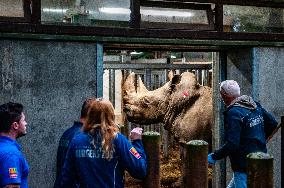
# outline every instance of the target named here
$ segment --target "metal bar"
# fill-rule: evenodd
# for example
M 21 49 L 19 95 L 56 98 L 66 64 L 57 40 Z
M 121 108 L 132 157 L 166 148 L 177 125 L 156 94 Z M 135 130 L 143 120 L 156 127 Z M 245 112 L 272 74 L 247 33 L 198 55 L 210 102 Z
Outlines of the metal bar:
M 112 103 L 114 107 L 115 105 L 115 69 L 109 69 L 109 99 Z
M 32 9 L 31 22 L 34 24 L 40 24 L 41 22 L 41 0 L 31 0 L 32 4 Z
M 114 37 L 127 37 L 130 41 L 131 37 L 132 37 L 141 38 L 139 37 L 166 39 L 179 39 L 214 40 L 230 40 L 228 41 L 239 40 L 245 41 L 249 40 L 256 41 L 254 40 L 263 41 L 275 41 L 277 42 L 284 41 L 284 33 L 249 33 L 227 32 L 205 31 L 192 31 L 186 30 L 164 29 L 148 29 L 118 28 L 96 27 L 92 27 L 64 25 L 51 25 L 29 24 L 25 23 L 21 24 L 13 23 L 0 23 L 0 32 L 7 33 L 21 33 L 22 36 L 24 32 L 25 33 L 42 34 L 73 35 L 69 37 L 71 41 L 76 35 L 81 36 L 79 37 L 86 36 L 90 38 L 93 36 L 100 37 L 98 36 L 105 37 L 109 36 Z
M 166 8 L 183 9 L 203 10 L 211 9 L 211 5 L 209 4 L 198 4 L 194 3 L 178 2 L 174 2 L 156 1 L 144 1 L 142 0 L 141 2 L 141 6 L 148 7 L 155 7 Z
M 212 68 L 212 64 L 166 64 L 162 63 L 150 64 L 136 64 L 126 63 L 120 64 L 110 63 L 104 62 L 103 67 L 105 69 L 147 69 L 145 68 L 150 69 L 210 69 Z
M 13 22 L 27 22 L 28 20 L 24 17 L 12 17 L 0 16 L 0 22 L 8 22 L 6 23 Z
M 103 37 L 99 36 L 87 36 L 61 35 L 21 33 L 0 33 L 0 38 L 8 39 L 23 40 L 35 40 L 48 41 L 52 40 L 59 41 L 71 41 L 88 42 L 92 43 L 96 42 L 103 43 L 108 46 L 109 49 L 116 49 L 120 46 L 119 50 L 124 49 L 142 49 L 146 51 L 157 49 L 160 51 L 170 51 L 187 52 L 191 51 L 200 52 L 216 52 L 233 48 L 262 47 L 284 47 L 284 41 L 258 41 L 248 40 L 244 41 L 230 40 L 219 40 L 205 39 L 207 40 L 189 39 L 184 38 L 182 39 L 169 39 L 153 38 L 117 37 L 107 36 Z M 132 47 L 137 46 L 134 48 Z
M 96 60 L 95 64 L 96 68 L 96 89 L 96 97 L 103 97 L 103 45 L 98 43 L 96 45 Z
M 215 6 L 215 30 L 221 32 L 223 31 L 223 5 L 217 4 Z
M 244 0 L 162 0 L 165 2 L 163 3 L 170 2 L 184 2 L 182 3 L 190 2 L 203 3 L 220 4 L 232 5 L 249 6 L 265 7 L 282 8 L 284 7 L 284 3 L 282 2 L 273 2 L 269 1 L 251 0 L 250 1 Z M 147 2 L 147 0 L 144 0 L 144 2 Z
M 23 1 L 23 5 L 24 17 L 26 20 L 30 22 L 31 20 L 32 13 L 31 8 L 31 0 L 21 0 Z
M 171 28 L 176 29 L 193 30 L 198 30 L 198 31 L 202 30 L 213 31 L 214 29 L 214 23 L 213 25 L 208 19 L 209 24 L 195 24 L 180 23 L 176 23 L 158 22 L 150 22 L 142 21 L 141 24 L 141 28 L 155 29 L 156 28 L 163 29 L 167 29 Z M 211 23 L 211 26 L 210 24 Z
M 284 116 L 281 116 L 281 122 L 275 129 L 271 134 L 272 135 L 268 135 L 270 136 L 266 139 L 267 144 L 269 142 L 278 131 L 282 126 L 284 123 Z
M 151 69 L 150 69 L 147 67 L 146 71 L 145 69 L 146 79 L 146 88 L 149 89 L 153 89 L 151 88 L 152 84 L 152 80 L 151 77 L 152 73 Z
M 220 81 L 223 81 L 227 79 L 227 52 L 221 52 L 219 53 L 220 59 L 220 69 L 219 73 L 220 77 Z M 221 173 L 219 179 L 220 177 L 220 182 L 223 188 L 224 187 L 225 187 L 227 179 L 226 175 L 227 173 L 226 169 L 227 165 L 227 161 L 226 160 L 222 160 L 220 163 L 220 169 Z M 225 141 L 224 132 L 225 131 L 224 124 L 224 120 L 222 119 L 220 124 L 219 125 L 219 129 L 220 145 L 223 145 Z M 226 110 L 223 104 L 219 105 L 221 106 L 219 117 L 222 117 L 221 113 Z M 220 103 L 222 103 L 221 101 L 220 99 Z
M 135 44 L 131 43 L 132 44 L 106 44 L 104 45 L 104 49 L 110 49 L 112 50 L 117 49 L 121 50 L 122 49 L 132 49 L 130 50 L 136 49 L 137 51 L 137 49 L 145 51 L 154 50 L 158 50 L 175 51 L 182 52 L 184 51 L 189 52 L 187 51 L 194 52 L 209 52 L 216 51 L 220 50 L 220 46 L 219 48 L 211 46 L 210 48 L 207 46 L 201 45 L 203 46 L 198 45 L 200 46 L 181 45 L 167 45 L 161 44 L 157 45 L 153 44 L 152 45 L 142 44 L 144 45 L 139 44 Z M 168 58 L 167 60 L 168 62 L 166 63 L 170 63 L 172 59 Z
M 212 30 L 216 29 L 214 27 L 214 14 L 211 8 L 211 5 L 210 8 L 206 10 L 207 14 L 208 24 L 210 27 L 211 29 L 212 27 L 211 31 Z M 222 22 L 223 24 L 223 21 Z
M 140 26 L 141 19 L 140 8 L 140 0 L 131 0 L 130 3 L 130 8 L 131 12 L 130 17 L 130 21 L 129 23 L 130 27 L 135 28 L 139 28 Z

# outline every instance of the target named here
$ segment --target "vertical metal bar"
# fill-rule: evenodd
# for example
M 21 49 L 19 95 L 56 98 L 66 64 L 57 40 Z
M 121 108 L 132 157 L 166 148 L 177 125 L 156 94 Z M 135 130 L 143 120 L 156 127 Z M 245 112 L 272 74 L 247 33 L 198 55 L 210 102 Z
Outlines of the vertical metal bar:
M 203 85 L 202 74 L 202 69 L 200 69 L 198 70 L 199 74 L 199 81 L 200 85 Z
M 259 73 L 259 63 L 256 58 L 257 57 L 256 53 L 256 49 L 254 47 L 252 50 L 252 61 L 253 65 L 252 76 L 252 85 L 253 83 L 252 90 L 252 96 L 254 100 L 259 101 L 259 94 L 260 86 L 259 82 L 261 74 L 260 76 Z
M 152 72 L 151 69 L 147 69 L 145 70 L 146 74 L 146 85 L 147 89 L 152 89 L 151 87 L 152 83 L 151 85 L 152 82 L 151 77 Z
M 141 17 L 140 10 L 140 0 L 130 0 L 130 9 L 131 11 L 130 15 L 130 19 L 129 26 L 132 28 L 140 28 Z
M 221 99 L 219 91 L 219 84 L 221 80 L 223 80 L 226 74 L 225 71 L 226 67 L 226 63 L 224 58 L 225 54 L 220 52 L 219 53 L 215 52 L 214 54 L 213 52 L 213 68 L 212 72 L 213 84 L 212 82 L 213 88 L 213 112 L 214 122 L 214 126 L 212 130 L 212 135 L 213 151 L 217 149 L 222 145 L 223 141 L 223 121 L 222 116 L 223 106 L 221 102 Z M 213 168 L 213 173 L 214 175 L 212 180 L 213 186 L 213 188 L 224 188 L 226 184 L 226 162 L 227 161 L 223 160 L 221 162 L 215 165 L 215 168 Z
M 218 31 L 222 32 L 223 30 L 223 4 L 215 4 L 215 30 Z
M 227 52 L 225 51 L 221 52 L 220 51 L 221 68 L 220 72 L 221 76 L 221 81 L 226 80 L 227 78 Z M 226 187 L 226 183 L 227 181 L 226 177 L 227 171 L 226 173 L 227 161 L 225 160 L 224 159 L 222 163 L 221 161 L 221 175 L 222 173 L 221 179 L 221 183 L 222 187 Z M 219 135 L 221 139 L 221 145 L 223 145 L 225 141 L 224 132 L 224 122 L 222 118 L 221 124 L 220 128 L 219 126 L 220 135 Z M 221 107 L 221 114 L 225 109 L 225 108 L 221 100 L 220 99 Z M 222 114 L 221 117 L 223 117 Z
M 153 89 L 156 89 L 160 87 L 159 81 L 160 75 L 156 74 L 152 76 L 154 76 L 154 85 Z
M 210 70 L 206 69 L 204 71 L 204 81 L 205 79 L 204 84 L 204 85 L 209 86 L 209 71 Z
M 35 24 L 39 24 L 41 21 L 41 0 L 32 0 L 32 7 L 31 18 L 31 22 Z
M 29 23 L 31 20 L 31 13 L 32 15 L 31 10 L 31 0 L 22 0 L 23 2 L 23 6 L 24 16 L 27 20 Z
M 209 28 L 214 28 L 214 15 L 212 10 L 210 6 L 210 9 L 207 9 L 206 13 L 207 12 L 208 25 L 211 27 Z
M 96 97 L 103 97 L 103 45 L 98 43 L 96 45 L 96 82 L 97 84 Z
M 112 103 L 114 107 L 115 105 L 115 82 L 116 84 L 115 79 L 115 69 L 109 69 L 109 99 Z
M 169 156 L 169 139 L 168 135 L 169 135 L 168 131 L 164 129 L 164 127 L 161 128 L 162 131 L 161 136 L 162 134 L 163 142 L 163 148 L 162 146 L 163 150 L 163 158 L 166 160 L 168 160 Z

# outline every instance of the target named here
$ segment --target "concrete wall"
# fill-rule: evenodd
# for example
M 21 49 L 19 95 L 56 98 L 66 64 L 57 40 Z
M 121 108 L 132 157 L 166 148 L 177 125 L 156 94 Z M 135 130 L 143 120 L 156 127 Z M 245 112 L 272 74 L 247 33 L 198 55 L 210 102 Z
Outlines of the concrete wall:
M 237 49 L 228 51 L 227 66 L 227 79 L 233 79 L 239 82 L 242 94 L 251 95 L 255 100 L 260 102 L 264 107 L 274 115 L 280 123 L 280 117 L 284 115 L 284 95 L 283 91 L 284 87 L 284 48 L 255 48 L 251 49 Z M 275 188 L 281 188 L 281 133 L 279 131 L 268 145 L 268 152 L 274 156 L 274 166 Z M 227 167 L 227 180 L 230 180 L 231 176 L 231 170 Z M 228 161 L 227 166 L 231 165 Z
M 256 71 L 254 71 L 254 97 L 260 101 L 263 106 L 273 114 L 274 114 L 279 122 L 280 124 L 280 117 L 284 115 L 284 63 L 284 48 L 255 48 L 253 54 L 254 52 L 254 66 Z M 274 168 L 275 188 L 281 188 L 281 128 L 269 143 L 268 146 L 268 152 L 274 156 Z
M 244 94 L 248 95 L 252 95 L 252 82 L 253 56 L 252 49 L 237 49 L 228 52 L 227 65 L 227 79 L 231 79 L 236 80 L 239 84 L 241 88 L 241 93 Z
M 66 42 L 5 40 L 0 39 L 0 71 L 1 75 L 0 96 L 0 104 L 10 101 L 19 102 L 25 106 L 25 112 L 28 125 L 28 134 L 18 140 L 23 147 L 23 151 L 27 159 L 30 166 L 29 184 L 31 188 L 52 188 L 55 176 L 56 153 L 60 136 L 66 128 L 72 125 L 73 121 L 78 119 L 82 102 L 88 97 L 95 96 L 96 92 L 96 45 L 88 43 Z

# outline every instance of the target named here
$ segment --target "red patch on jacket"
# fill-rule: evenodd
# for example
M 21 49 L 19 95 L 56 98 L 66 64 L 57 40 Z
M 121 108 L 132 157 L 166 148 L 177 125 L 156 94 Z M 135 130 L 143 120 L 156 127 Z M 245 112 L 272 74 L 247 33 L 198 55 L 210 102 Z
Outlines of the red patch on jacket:
M 133 147 L 129 150 L 131 154 L 132 153 L 137 159 L 139 159 L 142 157 L 140 155 L 134 147 Z
M 12 178 L 17 178 L 18 177 L 17 168 L 9 168 L 9 177 Z

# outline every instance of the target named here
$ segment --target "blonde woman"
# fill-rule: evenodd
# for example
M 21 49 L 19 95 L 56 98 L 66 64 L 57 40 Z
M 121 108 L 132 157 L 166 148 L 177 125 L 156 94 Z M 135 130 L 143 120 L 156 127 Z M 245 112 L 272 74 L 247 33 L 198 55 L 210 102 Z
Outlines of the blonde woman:
M 82 132 L 75 136 L 70 144 L 62 171 L 61 178 L 61 187 L 69 187 L 73 184 L 75 180 L 79 182 L 81 188 L 104 188 L 109 187 L 116 188 L 120 188 L 124 187 L 124 174 L 125 170 L 129 172 L 132 177 L 139 179 L 143 179 L 146 175 L 147 164 L 146 161 L 146 157 L 141 139 L 142 130 L 139 128 L 135 128 L 132 132 L 130 136 L 132 143 L 129 142 L 127 138 L 120 133 L 114 122 L 114 109 L 110 101 L 100 98 L 91 102 L 86 119 L 83 125 Z

